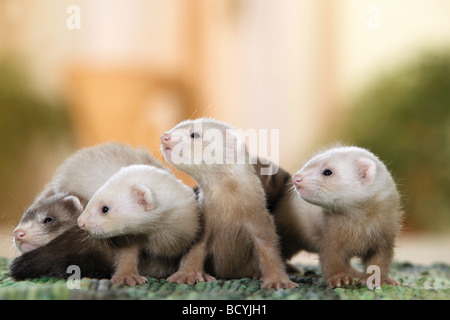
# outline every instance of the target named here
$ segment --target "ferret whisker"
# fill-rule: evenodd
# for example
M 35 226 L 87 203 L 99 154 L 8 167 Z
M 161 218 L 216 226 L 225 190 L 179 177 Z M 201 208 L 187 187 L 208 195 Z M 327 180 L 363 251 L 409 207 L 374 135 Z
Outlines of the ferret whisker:
M 15 253 L 19 253 L 19 251 L 15 245 L 13 238 L 11 241 L 10 248 L 9 246 L 10 251 L 14 252 Z
M 287 199 L 290 201 L 291 201 L 293 197 L 298 197 L 298 196 L 295 186 L 293 186 L 287 190 L 289 198 Z
M 21 253 L 14 244 L 13 242 L 12 244 L 9 248 L 9 250 L 14 256 L 21 255 Z
M 90 236 L 88 235 L 86 235 L 81 241 L 82 243 L 87 241 L 88 243 L 89 241 Z
M 110 247 L 109 242 L 106 238 L 102 238 L 102 242 L 105 250 L 106 250 Z
M 320 197 L 322 198 L 326 198 L 330 196 L 330 194 L 334 196 L 336 196 L 336 194 L 335 192 L 331 190 L 327 190 L 327 192 L 325 192 L 320 186 L 318 189 Z M 334 200 L 332 203 L 333 210 L 334 208 L 333 213 L 334 213 L 338 212 L 338 208 L 336 203 Z
M 198 108 L 196 108 L 190 116 L 191 120 L 198 111 Z

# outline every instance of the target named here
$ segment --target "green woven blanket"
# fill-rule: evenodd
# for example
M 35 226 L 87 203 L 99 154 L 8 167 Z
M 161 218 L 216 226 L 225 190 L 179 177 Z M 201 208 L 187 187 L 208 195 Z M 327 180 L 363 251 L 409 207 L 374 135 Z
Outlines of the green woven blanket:
M 446 264 L 434 264 L 427 266 L 413 265 L 409 263 L 401 263 L 395 262 L 392 267 L 392 276 L 400 282 L 401 286 L 397 287 L 384 285 L 381 289 L 371 291 L 365 286 L 357 285 L 334 289 L 328 289 L 320 275 L 320 271 L 317 266 L 298 266 L 307 272 L 302 276 L 291 276 L 291 279 L 299 284 L 298 288 L 285 290 L 261 289 L 261 282 L 253 279 L 220 280 L 210 283 L 200 283 L 193 285 L 185 285 L 171 284 L 164 280 L 150 278 L 148 282 L 136 287 L 128 287 L 121 285 L 112 284 L 107 280 L 101 280 L 85 278 L 81 279 L 80 289 L 69 289 L 65 280 L 47 278 L 36 279 L 16 282 L 9 277 L 8 270 L 9 260 L 0 257 L 0 299 L 56 299 L 60 300 L 69 299 L 174 299 L 178 300 L 215 299 L 225 300 L 232 299 L 273 299 L 277 300 L 326 299 L 359 300 L 391 299 L 406 300 L 414 299 L 439 300 L 448 300 L 450 296 L 450 266 Z

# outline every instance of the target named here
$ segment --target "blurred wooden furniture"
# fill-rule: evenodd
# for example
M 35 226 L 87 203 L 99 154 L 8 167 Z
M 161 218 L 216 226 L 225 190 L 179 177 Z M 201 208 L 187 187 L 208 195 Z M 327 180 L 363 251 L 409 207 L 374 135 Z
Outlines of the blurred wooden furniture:
M 156 158 L 164 160 L 159 150 L 160 142 L 160 135 L 171 128 L 177 123 L 196 114 L 197 98 L 192 88 L 182 80 L 173 76 L 161 74 L 147 70 L 121 69 L 106 69 L 82 67 L 74 67 L 70 72 L 67 87 L 67 96 L 70 106 L 70 111 L 78 146 L 83 147 L 109 141 L 126 143 L 136 147 L 142 146 L 148 148 Z M 192 186 L 192 180 L 180 172 L 177 176 Z

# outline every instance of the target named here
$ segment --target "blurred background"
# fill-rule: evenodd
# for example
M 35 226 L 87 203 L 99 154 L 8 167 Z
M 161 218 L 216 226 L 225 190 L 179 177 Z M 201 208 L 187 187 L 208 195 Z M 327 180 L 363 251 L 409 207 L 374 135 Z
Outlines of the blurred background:
M 319 148 L 338 141 L 369 148 L 387 164 L 399 185 L 407 215 L 397 254 L 397 259 L 417 262 L 450 261 L 450 2 L 443 0 L 314 0 L 196 0 L 192 1 L 174 0 L 0 0 L 0 204 L 0 256 L 15 256 L 11 243 L 12 231 L 25 210 L 50 179 L 55 169 L 72 152 L 82 147 L 112 140 L 146 147 L 160 160 L 159 136 L 182 120 L 204 116 L 216 118 L 243 129 L 280 129 L 279 164 L 293 174 Z M 177 173 L 188 185 L 194 182 Z

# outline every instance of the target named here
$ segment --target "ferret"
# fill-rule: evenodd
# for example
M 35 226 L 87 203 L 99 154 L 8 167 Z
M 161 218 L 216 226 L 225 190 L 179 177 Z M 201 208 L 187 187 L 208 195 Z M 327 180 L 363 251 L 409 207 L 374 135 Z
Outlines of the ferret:
M 400 196 L 395 183 L 390 173 L 384 164 L 371 152 L 362 148 L 351 146 L 343 146 L 329 149 L 316 155 L 303 166 L 292 178 L 298 195 L 313 206 L 308 210 L 299 211 L 300 216 L 303 212 L 311 218 L 317 212 L 316 220 L 310 220 L 311 227 L 310 242 L 317 243 L 316 248 L 310 248 L 319 253 L 319 259 L 323 275 L 327 282 L 329 287 L 337 287 L 348 284 L 355 284 L 355 278 L 360 278 L 359 282 L 365 284 L 370 275 L 362 274 L 350 266 L 350 259 L 355 256 L 361 258 L 365 269 L 372 265 L 380 267 L 380 284 L 398 285 L 398 282 L 389 276 L 391 262 L 393 258 L 395 241 L 400 231 L 403 213 L 401 207 Z M 320 207 L 320 213 L 314 205 Z
M 298 286 L 287 276 L 278 246 L 278 239 L 273 220 L 266 207 L 265 194 L 261 182 L 255 173 L 253 166 L 246 161 L 248 154 L 244 141 L 234 128 L 225 123 L 210 119 L 202 119 L 184 121 L 161 136 L 161 146 L 165 159 L 177 169 L 185 172 L 196 180 L 200 191 L 199 200 L 203 216 L 204 228 L 202 236 L 181 260 L 179 270 L 167 280 L 173 283 L 193 283 L 201 281 L 215 281 L 214 277 L 223 278 L 250 277 L 261 278 L 263 288 L 292 288 Z
M 13 240 L 16 247 L 22 253 L 33 250 L 49 242 L 63 233 L 69 228 L 76 224 L 76 219 L 83 211 L 87 201 L 83 198 L 74 194 L 59 192 L 42 198 L 26 210 L 18 226 L 13 232 Z
M 116 260 L 118 252 L 142 243 L 143 239 L 138 236 L 122 236 L 105 239 L 91 237 L 88 232 L 80 229 L 76 224 L 45 245 L 24 253 L 13 260 L 9 268 L 9 273 L 12 278 L 18 281 L 28 279 L 47 277 L 66 279 L 72 276 L 73 272 L 69 272 L 68 266 L 78 266 L 80 279 L 84 277 L 103 279 L 111 279 L 116 272 Z M 139 253 L 139 272 L 148 276 L 156 278 L 164 278 L 174 273 L 177 269 L 181 257 L 158 257 L 150 256 L 142 249 Z
M 112 247 L 105 242 L 101 242 L 95 239 L 90 239 L 89 234 L 81 229 L 76 225 L 71 226 L 46 244 L 32 250 L 28 250 L 21 255 L 15 258 L 10 265 L 9 270 L 10 276 L 17 281 L 45 277 L 50 277 L 66 279 L 71 275 L 67 271 L 69 266 L 74 265 L 80 267 L 81 277 L 102 278 L 110 278 L 114 271 Z
M 19 252 L 23 253 L 46 244 L 72 226 L 76 224 L 76 220 L 95 191 L 110 177 L 122 167 L 134 164 L 148 164 L 164 170 L 164 165 L 154 159 L 150 153 L 144 149 L 136 149 L 126 145 L 111 143 L 107 143 L 82 149 L 76 152 L 67 159 L 57 169 L 52 179 L 38 196 L 33 203 L 24 213 L 18 225 L 13 232 L 13 241 Z
M 311 241 L 312 237 L 312 228 L 311 221 L 316 220 L 317 216 L 318 207 L 310 204 L 293 194 L 292 174 L 266 159 L 262 162 L 259 158 L 256 158 L 256 162 L 253 166 L 256 174 L 261 181 L 266 195 L 266 207 L 273 217 L 276 228 L 280 241 L 280 249 L 282 258 L 286 261 L 292 258 L 296 254 L 303 250 L 307 250 L 311 251 L 315 246 L 315 242 Z M 272 175 L 262 174 L 262 169 L 270 169 L 271 167 L 278 169 Z M 299 269 L 287 263 L 290 271 L 298 274 L 302 272 Z
M 115 264 L 117 269 L 111 281 L 132 285 L 144 283 L 147 279 L 139 275 L 139 254 L 141 250 L 153 259 L 175 259 L 185 253 L 197 238 L 200 228 L 200 216 L 198 203 L 194 192 L 171 174 L 164 170 L 149 165 L 132 165 L 121 169 L 96 191 L 88 203 L 85 209 L 78 219 L 78 226 L 97 238 L 108 238 L 126 235 L 141 236 L 143 240 L 136 245 L 119 250 Z

